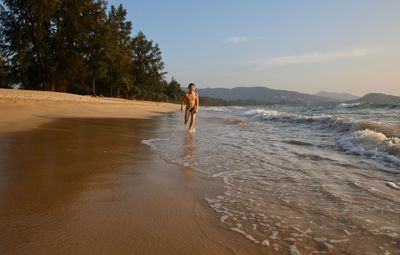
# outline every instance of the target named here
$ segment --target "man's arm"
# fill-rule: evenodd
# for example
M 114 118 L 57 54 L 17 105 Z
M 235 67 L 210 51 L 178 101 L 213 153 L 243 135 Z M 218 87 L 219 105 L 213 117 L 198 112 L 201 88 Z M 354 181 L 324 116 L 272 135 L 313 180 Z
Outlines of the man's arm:
M 198 111 L 199 105 L 199 94 L 197 94 L 196 99 L 196 108 Z

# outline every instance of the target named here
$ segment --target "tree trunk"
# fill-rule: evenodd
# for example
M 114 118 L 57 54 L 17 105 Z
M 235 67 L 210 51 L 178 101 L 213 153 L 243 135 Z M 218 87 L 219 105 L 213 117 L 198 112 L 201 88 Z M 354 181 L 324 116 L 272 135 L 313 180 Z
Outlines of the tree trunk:
M 45 75 L 43 75 L 42 81 L 43 85 L 43 89 L 46 90 L 50 89 L 48 87 L 47 76 Z
M 96 91 L 95 86 L 96 86 L 94 77 L 92 80 L 92 88 L 93 96 L 96 96 Z

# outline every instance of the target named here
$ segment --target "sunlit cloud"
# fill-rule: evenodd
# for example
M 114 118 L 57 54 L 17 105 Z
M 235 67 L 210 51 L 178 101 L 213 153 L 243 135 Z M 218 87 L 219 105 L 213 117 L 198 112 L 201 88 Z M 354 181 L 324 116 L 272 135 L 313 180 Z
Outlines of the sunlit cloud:
M 264 38 L 261 36 L 234 36 L 232 37 L 226 38 L 225 41 L 227 43 L 239 44 L 255 40 L 259 40 Z
M 375 54 L 373 49 L 367 48 L 355 48 L 348 50 L 342 50 L 326 52 L 308 52 L 299 54 L 283 56 L 254 60 L 244 62 L 243 64 L 253 66 L 258 70 L 274 67 L 278 67 L 292 65 L 298 65 L 305 64 L 326 62 L 338 60 L 342 60 L 358 58 L 367 56 Z
M 242 36 L 236 36 L 228 38 L 225 40 L 228 42 L 237 44 L 246 42 L 250 40 L 251 39 L 250 37 Z

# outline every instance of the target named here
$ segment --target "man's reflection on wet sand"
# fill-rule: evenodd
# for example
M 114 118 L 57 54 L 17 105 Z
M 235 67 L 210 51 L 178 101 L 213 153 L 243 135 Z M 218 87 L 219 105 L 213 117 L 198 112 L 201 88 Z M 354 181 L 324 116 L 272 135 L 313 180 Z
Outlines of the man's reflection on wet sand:
M 183 152 L 185 157 L 188 158 L 193 158 L 194 161 L 196 158 L 196 141 L 194 133 L 188 132 L 186 132 L 184 137 L 183 144 Z
M 196 142 L 195 134 L 190 132 L 186 132 L 183 136 L 182 145 L 182 155 L 186 160 L 184 161 L 188 162 L 188 165 L 193 166 L 196 164 L 197 157 L 197 153 Z M 185 177 L 186 177 L 190 180 L 191 176 L 192 169 L 187 167 L 183 167 L 181 170 Z

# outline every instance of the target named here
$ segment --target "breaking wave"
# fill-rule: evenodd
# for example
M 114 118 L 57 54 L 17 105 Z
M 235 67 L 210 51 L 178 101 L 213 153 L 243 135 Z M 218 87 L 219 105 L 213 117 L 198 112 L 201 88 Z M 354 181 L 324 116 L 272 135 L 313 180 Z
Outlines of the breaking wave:
M 371 108 L 371 109 L 375 108 L 382 109 L 380 108 L 395 109 L 400 109 L 400 104 L 375 104 L 367 102 L 356 102 L 354 103 L 339 103 L 341 104 L 337 105 L 337 108 L 342 109 L 366 109 Z
M 395 164 L 400 165 L 400 128 L 391 124 L 361 119 L 361 120 L 346 116 L 339 116 L 323 114 L 304 114 L 263 109 L 259 108 L 246 111 L 243 115 L 255 121 L 270 121 L 309 124 L 321 129 L 331 129 L 330 133 L 334 136 L 338 137 L 338 142 L 339 148 L 347 153 L 363 156 L 374 157 L 379 160 Z

